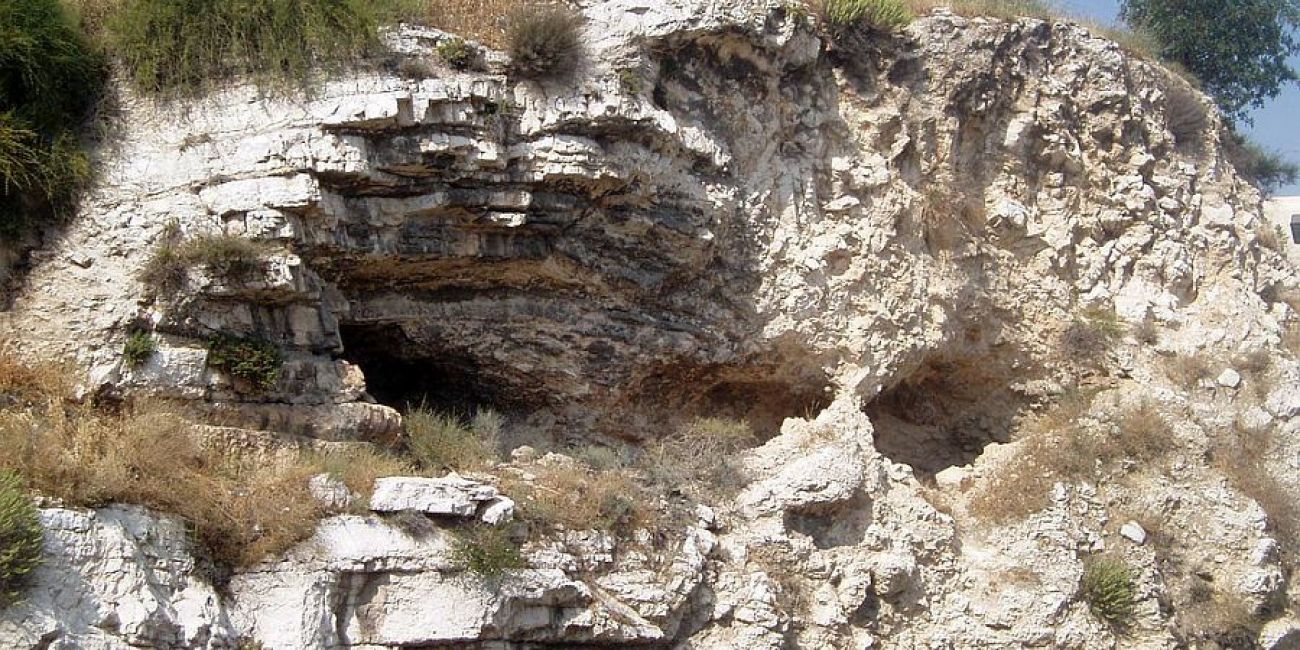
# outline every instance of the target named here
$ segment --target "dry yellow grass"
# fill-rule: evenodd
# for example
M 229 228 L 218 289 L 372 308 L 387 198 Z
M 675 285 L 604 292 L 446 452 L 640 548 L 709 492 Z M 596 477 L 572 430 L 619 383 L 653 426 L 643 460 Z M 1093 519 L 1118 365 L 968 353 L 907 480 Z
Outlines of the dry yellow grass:
M 1236 422 L 1232 428 L 1214 439 L 1215 445 L 1211 451 L 1214 464 L 1236 488 L 1259 504 L 1268 516 L 1269 523 L 1283 544 L 1294 549 L 1300 542 L 1300 503 L 1292 495 L 1290 490 L 1266 462 L 1277 448 L 1276 432 L 1270 428 L 1253 428 Z
M 433 27 L 478 41 L 495 49 L 502 49 L 506 46 L 510 17 L 527 8 L 555 4 L 533 0 L 444 0 L 429 3 L 425 19 Z
M 1282 334 L 1282 346 L 1294 357 L 1300 357 L 1300 322 L 1288 323 Z
M 620 531 L 654 528 L 660 523 L 657 511 L 651 504 L 649 495 L 628 472 L 621 470 L 598 471 L 576 465 L 558 464 L 530 468 L 531 479 L 526 480 L 518 476 L 508 475 L 502 478 L 502 491 L 518 502 L 520 518 L 540 526 L 559 526 L 574 530 L 601 529 Z
M 968 512 L 981 519 L 1000 523 L 1022 518 L 1048 507 L 1051 488 L 1057 481 L 1070 482 L 1096 476 L 1100 469 L 1125 459 L 1137 460 L 1145 464 L 1157 462 L 1174 447 L 1173 431 L 1164 415 L 1155 404 L 1143 402 L 1125 408 L 1117 414 L 1110 431 L 1101 423 L 1093 423 L 1082 420 L 1091 405 L 1091 394 L 1082 393 L 1068 396 L 1047 412 L 1026 423 L 1017 437 L 1021 442 L 1015 458 L 1008 461 L 971 498 L 967 505 Z
M 699 498 L 726 496 L 736 493 L 748 480 L 737 460 L 737 453 L 759 442 L 748 424 L 743 421 L 721 418 L 699 418 L 689 422 L 674 433 L 650 445 L 645 451 L 640 462 L 652 482 L 665 492 L 697 491 L 692 496 Z
M 8 356 L 0 356 L 0 393 L 8 398 L 0 411 L 0 469 L 15 471 L 33 490 L 73 506 L 95 507 L 113 503 L 138 504 L 182 517 L 217 562 L 245 566 L 310 536 L 321 513 L 309 492 L 307 478 L 322 468 L 306 456 L 269 464 L 264 457 L 229 456 L 227 450 L 202 445 L 192 427 L 163 403 L 144 403 L 107 410 L 71 400 L 71 382 L 59 368 L 27 366 Z

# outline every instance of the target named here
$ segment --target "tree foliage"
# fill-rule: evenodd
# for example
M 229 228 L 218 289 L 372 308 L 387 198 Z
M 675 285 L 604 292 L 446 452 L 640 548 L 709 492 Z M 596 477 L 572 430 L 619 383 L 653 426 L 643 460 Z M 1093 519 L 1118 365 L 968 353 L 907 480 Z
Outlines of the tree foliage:
M 1183 66 L 1201 80 L 1206 91 L 1214 97 L 1228 117 L 1235 121 L 1249 121 L 1248 111 L 1277 96 L 1285 84 L 1300 80 L 1296 70 L 1287 64 L 1288 55 L 1300 53 L 1296 30 L 1300 25 L 1300 2 L 1296 0 L 1122 0 L 1122 16 L 1132 27 L 1150 33 L 1160 44 L 1162 57 Z
M 98 100 L 106 72 L 102 58 L 90 47 L 73 19 L 58 0 L 0 0 L 0 232 L 14 234 L 35 217 L 47 216 L 65 209 L 78 189 L 90 177 L 89 163 L 79 146 L 75 132 Z

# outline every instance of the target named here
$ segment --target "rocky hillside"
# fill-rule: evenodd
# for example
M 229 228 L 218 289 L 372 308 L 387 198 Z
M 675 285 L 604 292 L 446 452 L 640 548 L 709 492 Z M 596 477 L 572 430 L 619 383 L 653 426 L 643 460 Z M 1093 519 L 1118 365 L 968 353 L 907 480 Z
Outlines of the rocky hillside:
M 1213 105 L 1181 78 L 1069 23 L 960 17 L 939 9 L 895 34 L 856 29 L 833 35 L 782 3 L 610 0 L 584 8 L 586 58 L 574 78 L 535 83 L 506 77 L 503 55 L 483 50 L 468 71 L 446 66 L 435 53 L 452 35 L 408 24 L 392 32 L 390 65 L 332 80 L 310 96 L 267 95 L 244 85 L 185 102 L 157 103 L 122 89 L 120 126 L 78 218 L 35 251 L 2 319 L 7 346 L 25 359 L 74 361 L 86 395 L 113 401 L 168 398 L 245 446 L 401 444 L 406 405 L 501 412 L 504 460 L 450 479 L 382 479 L 368 502 L 321 476 L 313 490 L 334 509 L 308 541 L 251 567 L 214 572 L 174 518 L 133 507 L 42 509 L 46 559 L 24 601 L 0 612 L 0 646 L 22 648 L 707 648 L 1298 647 L 1300 630 L 1292 573 L 1300 540 L 1300 279 L 1268 243 L 1258 195 L 1227 162 Z M 520 491 L 558 474 L 586 472 L 596 448 L 617 459 L 659 448 L 696 417 L 741 422 L 756 434 L 723 489 L 703 489 L 691 473 L 638 506 L 663 513 L 653 525 L 520 527 L 508 521 Z M 463 529 L 474 519 L 516 536 L 523 566 L 487 573 L 467 569 Z M 276 374 L 241 374 L 213 360 L 214 341 L 260 342 L 284 359 Z M 124 361 L 123 344 L 144 332 L 158 347 L 139 364 Z M 597 499 L 595 485 L 568 482 L 580 502 Z

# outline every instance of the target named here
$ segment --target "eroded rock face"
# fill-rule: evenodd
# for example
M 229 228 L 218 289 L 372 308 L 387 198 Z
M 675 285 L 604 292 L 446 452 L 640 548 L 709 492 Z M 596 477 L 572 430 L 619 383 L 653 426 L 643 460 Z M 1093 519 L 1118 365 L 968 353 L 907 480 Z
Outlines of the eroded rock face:
M 56 627 L 68 591 L 81 611 L 105 585 L 64 586 L 71 574 L 44 574 L 30 625 L 5 613 L 15 645 L 36 648 L 49 633 L 95 648 L 130 642 L 209 648 L 244 635 L 270 648 L 578 645 L 734 648 L 1176 647 L 1196 589 L 1244 603 L 1271 621 L 1258 640 L 1275 645 L 1295 634 L 1276 603 L 1295 600 L 1271 516 L 1212 462 L 1215 438 L 1237 422 L 1280 432 L 1268 466 L 1294 476 L 1300 367 L 1279 343 L 1295 306 L 1265 299 L 1297 285 L 1296 272 L 1258 242 L 1259 198 L 1226 161 L 1210 105 L 1179 79 L 1072 24 L 927 15 L 898 35 L 856 33 L 832 41 L 777 3 L 614 0 L 587 5 L 589 63 L 572 82 L 541 86 L 486 72 L 440 72 L 419 80 L 374 71 L 334 81 L 309 98 L 267 98 L 240 87 L 190 106 L 156 106 L 128 96 L 122 136 L 83 215 L 39 256 L 6 321 L 27 354 L 75 356 L 99 389 L 185 398 L 239 426 L 337 440 L 389 440 L 401 434 L 395 407 L 416 396 L 450 407 L 493 405 L 541 430 L 580 439 L 663 435 L 675 418 L 701 414 L 747 418 L 768 441 L 743 455 L 749 484 L 705 523 L 659 544 L 589 530 L 527 546 L 530 568 L 493 585 L 469 576 L 449 558 L 454 525 L 413 536 L 371 516 L 328 518 L 310 543 L 232 579 L 227 598 L 180 607 L 193 572 L 177 546 L 179 572 L 135 580 L 159 596 L 111 628 L 99 614 L 77 613 Z M 1104 390 L 1096 421 L 1140 397 L 1161 404 L 1176 430 L 1176 452 L 1164 468 L 1126 466 L 1105 481 L 1057 484 L 1044 511 L 996 526 L 969 514 L 972 491 L 1019 461 L 1010 433 L 1031 406 L 1076 390 Z M 175 221 L 181 238 L 222 231 L 268 244 L 262 273 L 236 281 L 196 268 L 181 291 L 153 296 L 135 274 Z M 1137 625 L 1121 642 L 1077 598 L 1084 556 L 1118 552 L 1137 569 Z M 276 388 L 257 394 L 204 366 L 205 338 L 216 332 L 272 338 L 288 355 Z M 134 371 L 118 359 L 126 328 L 143 320 L 161 333 L 160 353 Z M 1162 369 L 1167 360 L 1196 353 L 1215 357 L 1208 386 L 1178 387 Z M 1115 312 L 1118 343 L 1099 347 L 1073 329 L 1092 307 Z M 405 26 L 391 40 L 407 56 L 427 56 L 443 33 Z M 1267 374 L 1252 374 L 1234 356 L 1257 352 L 1274 355 Z M 495 490 L 442 510 L 482 515 Z M 1208 112 L 1196 130 L 1178 121 L 1189 101 Z M 1145 544 L 1124 537 L 1121 526 L 1139 515 Z M 114 515 L 46 511 L 47 521 Z M 1159 545 L 1168 538 L 1194 540 L 1173 556 Z M 167 632 L 138 632 L 144 620 L 165 620 Z

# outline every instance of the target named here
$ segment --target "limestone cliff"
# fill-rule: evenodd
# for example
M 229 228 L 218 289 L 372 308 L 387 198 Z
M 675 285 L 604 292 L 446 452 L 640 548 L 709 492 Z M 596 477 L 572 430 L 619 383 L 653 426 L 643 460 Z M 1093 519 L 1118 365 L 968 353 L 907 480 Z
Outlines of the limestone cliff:
M 0 615 L 2 646 L 224 648 L 255 640 L 268 648 L 577 647 L 787 648 L 1175 647 L 1186 639 L 1196 582 L 1252 608 L 1261 622 L 1248 641 L 1278 648 L 1297 642 L 1291 550 L 1279 544 L 1278 523 L 1214 464 L 1214 440 L 1236 421 L 1277 432 L 1268 459 L 1291 500 L 1300 442 L 1300 365 L 1281 339 L 1297 308 L 1277 298 L 1297 288 L 1296 272 L 1259 241 L 1260 198 L 1227 161 L 1212 105 L 1180 78 L 1071 23 L 958 17 L 939 10 L 894 35 L 862 32 L 831 40 L 781 3 L 611 0 L 586 6 L 588 59 L 576 79 L 542 84 L 506 79 L 494 54 L 483 72 L 437 69 L 433 49 L 447 34 L 407 25 L 390 35 L 397 58 L 432 61 L 429 73 L 357 72 L 305 97 L 269 97 L 240 86 L 188 103 L 159 105 L 124 92 L 120 131 L 101 162 L 105 172 L 77 219 L 37 252 L 4 320 L 7 341 L 25 355 L 75 359 L 99 394 L 180 397 L 245 429 L 339 441 L 386 441 L 401 432 L 400 405 L 419 396 L 450 407 L 491 405 L 509 414 L 519 440 L 654 440 L 680 418 L 716 414 L 748 420 L 767 442 L 743 455 L 752 481 L 667 544 L 631 544 L 594 530 L 529 545 L 530 568 L 490 585 L 451 565 L 443 532 L 415 539 L 370 516 L 342 515 L 323 522 L 313 542 L 213 587 L 170 522 L 137 511 L 46 509 L 48 562 L 31 600 Z M 1024 459 L 1011 433 L 1030 415 L 1078 389 L 1102 391 L 1083 418 L 1109 415 L 1145 398 L 1163 406 L 1178 445 L 1161 467 L 1128 465 L 1098 481 L 1060 482 L 1047 509 L 1012 524 L 981 520 L 968 503 Z M 265 269 L 249 278 L 193 271 L 178 291 L 160 292 L 139 281 L 140 268 L 166 239 L 235 234 L 265 243 Z M 1103 549 L 1125 556 L 1139 570 L 1137 622 L 1121 635 L 1091 616 L 1077 591 L 1085 555 Z M 275 389 L 255 392 L 205 366 L 206 338 L 217 332 L 270 338 L 289 354 Z M 1122 334 L 1105 350 L 1069 347 L 1072 325 L 1112 310 Z M 126 332 L 143 323 L 163 337 L 160 352 L 136 370 L 119 359 Z M 1180 387 L 1162 369 L 1170 357 L 1214 357 L 1213 376 Z M 1129 519 L 1155 522 L 1175 549 L 1118 535 Z M 1267 369 L 1244 379 L 1239 356 L 1267 354 Z

